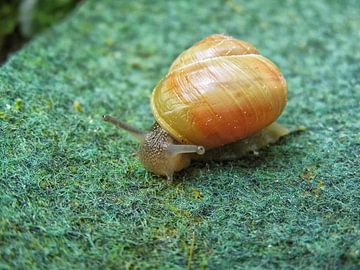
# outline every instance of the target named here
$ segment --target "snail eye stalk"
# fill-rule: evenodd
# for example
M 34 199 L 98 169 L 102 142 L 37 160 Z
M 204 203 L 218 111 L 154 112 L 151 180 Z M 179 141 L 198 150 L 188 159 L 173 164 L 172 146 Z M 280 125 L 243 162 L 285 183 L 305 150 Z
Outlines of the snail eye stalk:
M 175 155 L 189 153 L 195 153 L 199 155 L 203 155 L 205 153 L 205 149 L 203 146 L 193 145 L 184 145 L 170 144 L 167 149 L 170 155 Z
M 103 117 L 102 117 L 105 122 L 107 122 L 111 123 L 121 129 L 125 130 L 131 134 L 140 141 L 143 140 L 146 134 L 146 133 L 134 127 L 130 126 L 130 125 L 119 120 L 109 115 L 103 115 Z

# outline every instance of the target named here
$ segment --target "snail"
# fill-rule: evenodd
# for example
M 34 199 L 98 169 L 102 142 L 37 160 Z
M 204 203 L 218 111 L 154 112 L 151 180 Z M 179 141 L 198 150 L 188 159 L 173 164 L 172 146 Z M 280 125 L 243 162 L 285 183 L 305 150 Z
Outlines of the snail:
M 287 101 L 287 84 L 278 67 L 258 52 L 255 47 L 244 41 L 220 34 L 216 34 L 207 37 L 183 52 L 175 59 L 166 75 L 155 87 L 151 96 L 151 108 L 156 121 L 151 130 L 147 133 L 118 120 L 108 115 L 103 115 L 103 120 L 111 123 L 127 131 L 136 137 L 140 143 L 138 155 L 145 168 L 156 174 L 166 176 L 168 180 L 172 180 L 174 172 L 178 172 L 188 166 L 192 159 L 203 160 L 213 159 L 218 160 L 236 159 L 277 141 L 281 137 L 289 134 L 290 130 L 275 122 L 284 109 Z

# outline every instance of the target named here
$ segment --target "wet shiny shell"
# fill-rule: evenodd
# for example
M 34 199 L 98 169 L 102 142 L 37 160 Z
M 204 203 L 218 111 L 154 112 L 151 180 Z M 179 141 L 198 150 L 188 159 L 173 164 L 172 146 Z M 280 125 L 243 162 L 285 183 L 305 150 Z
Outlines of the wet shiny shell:
M 151 104 L 154 116 L 158 123 L 174 137 L 177 141 L 182 143 L 202 145 L 209 149 L 233 142 L 247 137 L 257 132 L 275 121 L 284 109 L 287 99 L 287 87 L 286 82 L 276 65 L 266 58 L 258 54 L 257 50 L 248 43 L 223 35 L 213 35 L 201 41 L 181 54 L 174 62 L 165 78 L 159 82 L 152 93 Z

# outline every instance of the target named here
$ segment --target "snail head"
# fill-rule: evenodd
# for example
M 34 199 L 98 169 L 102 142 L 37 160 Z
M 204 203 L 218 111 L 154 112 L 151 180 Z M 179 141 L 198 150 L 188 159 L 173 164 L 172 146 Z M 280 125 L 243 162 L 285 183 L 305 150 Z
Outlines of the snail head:
M 108 115 L 104 115 L 102 120 L 113 124 L 119 128 L 126 130 L 136 138 L 140 143 L 139 151 L 137 153 L 144 167 L 157 174 L 166 176 L 168 180 L 172 181 L 174 172 L 179 171 L 188 166 L 191 161 L 191 154 L 196 154 L 201 155 L 205 153 L 205 149 L 203 146 L 179 144 L 172 138 L 168 132 L 161 128 L 159 124 L 155 123 L 150 131 L 146 133 L 116 119 Z

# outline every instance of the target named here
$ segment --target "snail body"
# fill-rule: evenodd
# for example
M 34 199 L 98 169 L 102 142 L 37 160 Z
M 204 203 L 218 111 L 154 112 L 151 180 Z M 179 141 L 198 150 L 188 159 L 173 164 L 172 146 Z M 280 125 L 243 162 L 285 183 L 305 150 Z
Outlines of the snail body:
M 171 181 L 174 171 L 179 171 L 190 164 L 191 159 L 235 159 L 276 141 L 281 137 L 289 133 L 288 129 L 275 122 L 285 107 L 287 100 L 287 87 L 286 82 L 279 69 L 269 60 L 263 56 L 250 44 L 225 35 L 211 35 L 193 46 L 179 55 L 172 64 L 166 76 L 160 81 L 152 92 L 151 101 L 151 106 L 156 122 L 150 132 L 145 133 L 127 125 L 109 116 L 104 116 L 104 120 L 110 122 L 130 132 L 140 140 L 139 158 L 147 169 L 157 174 L 164 175 Z

